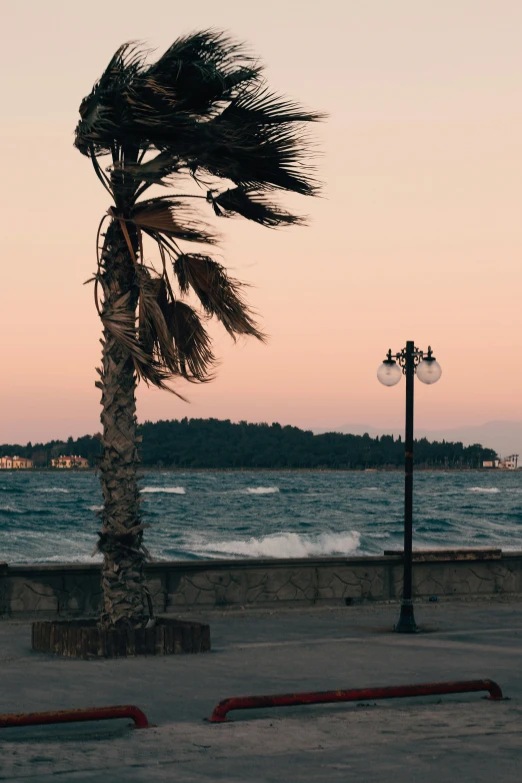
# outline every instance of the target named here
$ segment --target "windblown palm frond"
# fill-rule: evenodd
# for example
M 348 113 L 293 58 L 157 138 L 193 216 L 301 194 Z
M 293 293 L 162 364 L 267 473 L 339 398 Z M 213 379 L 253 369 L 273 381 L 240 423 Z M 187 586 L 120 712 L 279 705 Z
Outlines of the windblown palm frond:
M 187 293 L 190 287 L 197 296 L 205 312 L 212 316 L 216 316 L 233 338 L 237 335 L 253 336 L 260 340 L 265 340 L 264 335 L 259 331 L 247 306 L 240 295 L 242 284 L 233 278 L 229 278 L 224 267 L 209 257 L 201 254 L 180 254 L 174 262 L 174 270 L 182 293 Z
M 175 300 L 168 305 L 166 317 L 168 327 L 178 351 L 179 363 L 179 372 L 187 381 L 204 381 L 213 380 L 208 370 L 215 365 L 215 358 L 212 351 L 210 338 L 203 325 L 199 316 L 195 310 L 185 303 L 179 300 Z
M 196 218 L 187 204 L 174 198 L 164 197 L 158 199 L 138 202 L 132 212 L 131 217 L 135 225 L 146 231 L 158 232 L 163 235 L 178 240 L 211 244 L 215 244 L 216 238 L 203 221 Z
M 132 117 L 127 96 L 132 84 L 142 71 L 144 63 L 144 54 L 132 43 L 125 43 L 117 50 L 106 69 L 89 95 L 84 98 L 80 105 L 80 120 L 76 129 L 75 145 L 84 154 L 93 156 L 112 152 L 115 139 L 122 138 L 132 129 Z
M 218 217 L 240 216 L 271 228 L 304 223 L 303 218 L 282 209 L 269 195 L 276 189 L 314 196 L 319 191 L 314 170 L 308 161 L 314 151 L 306 133 L 307 126 L 323 117 L 269 91 L 263 79 L 263 68 L 242 46 L 220 31 L 206 30 L 180 38 L 155 62 L 147 64 L 146 53 L 132 42 L 119 47 L 90 94 L 82 102 L 75 140 L 76 148 L 91 158 L 97 175 L 115 200 L 108 214 L 120 224 L 134 265 L 138 324 L 127 323 L 118 333 L 133 357 L 138 375 L 154 385 L 164 386 L 166 377 L 203 381 L 215 362 L 200 314 L 181 302 L 168 275 L 166 258 L 171 258 L 181 295 L 193 289 L 207 317 L 216 317 L 234 339 L 241 334 L 264 339 L 241 293 L 241 282 L 228 277 L 224 267 L 201 253 L 184 253 L 179 242 L 214 244 L 218 237 L 189 206 L 191 196 L 170 195 L 143 199 L 143 193 L 153 185 L 172 187 L 178 177 L 190 174 L 196 182 L 205 181 L 204 199 Z M 143 267 L 143 234 L 156 241 L 163 259 L 163 273 L 158 276 Z M 98 160 L 108 154 L 112 157 L 109 168 Z M 148 361 L 151 371 L 143 370 Z
M 229 100 L 233 97 L 239 85 L 257 78 L 260 71 L 253 58 L 247 55 L 242 44 L 237 43 L 223 33 L 205 31 L 179 39 L 168 49 L 156 63 L 149 67 L 145 77 L 152 91 L 168 100 L 173 93 L 164 86 L 174 87 L 177 110 L 203 117 L 214 112 L 217 103 Z
M 238 187 L 223 192 L 215 197 L 210 191 L 207 198 L 213 205 L 215 213 L 219 216 L 236 214 L 258 223 L 267 227 L 275 227 L 285 224 L 303 224 L 303 218 L 284 211 L 271 204 L 263 193 L 248 190 Z
M 138 377 L 158 388 L 171 391 L 183 399 L 183 397 L 166 385 L 166 381 L 170 380 L 174 374 L 168 365 L 164 354 L 160 352 L 160 362 L 155 358 L 153 350 L 147 350 L 147 340 L 141 342 L 136 332 L 135 318 L 127 305 L 130 293 L 121 296 L 110 308 L 105 307 L 102 316 L 102 322 L 105 329 L 126 349 L 132 360 Z M 153 331 L 152 347 L 158 339 L 157 334 Z M 154 322 L 153 327 L 157 326 Z
M 137 268 L 139 291 L 139 335 L 141 343 L 147 351 L 148 355 L 163 365 L 172 376 L 179 375 L 179 358 L 165 319 L 164 310 L 161 305 L 161 301 L 167 296 L 164 286 L 164 281 L 160 278 L 151 276 L 150 272 L 143 265 Z M 169 305 L 163 302 L 164 308 Z
M 180 376 L 191 382 L 203 382 L 213 379 L 209 372 L 215 364 L 215 358 L 212 352 L 210 339 L 196 311 L 186 304 L 178 300 L 171 300 L 164 278 L 154 277 L 146 267 L 140 267 L 138 271 L 140 294 L 139 325 L 139 336 L 141 344 L 148 355 L 152 356 L 157 365 L 164 367 L 171 377 Z

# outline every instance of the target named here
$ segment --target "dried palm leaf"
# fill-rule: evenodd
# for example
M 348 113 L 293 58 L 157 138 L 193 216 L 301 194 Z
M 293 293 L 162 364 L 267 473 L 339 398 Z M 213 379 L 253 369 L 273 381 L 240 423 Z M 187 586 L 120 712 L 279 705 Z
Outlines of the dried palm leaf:
M 240 291 L 243 286 L 241 282 L 228 276 L 224 267 L 210 257 L 199 254 L 180 254 L 174 262 L 174 269 L 181 291 L 187 293 L 190 286 L 198 297 L 204 309 L 209 315 L 214 316 L 220 320 L 229 334 L 234 338 L 238 335 L 250 335 L 264 342 L 265 337 L 257 327 L 249 308 L 240 295 Z
M 168 391 L 183 399 L 185 398 L 165 383 L 172 378 L 173 372 L 162 362 L 155 359 L 153 353 L 147 351 L 146 347 L 138 338 L 133 311 L 128 309 L 128 303 L 131 293 L 127 292 L 118 299 L 111 308 L 104 305 L 101 317 L 104 328 L 111 334 L 118 344 L 122 346 L 129 355 L 134 365 L 138 377 L 146 383 Z
M 184 378 L 190 381 L 206 382 L 213 379 L 210 372 L 216 361 L 211 348 L 211 341 L 196 311 L 184 302 L 176 300 L 167 305 L 167 324 L 175 344 L 179 358 L 180 371 Z
M 195 219 L 192 212 L 184 203 L 171 198 L 164 200 L 156 200 L 152 203 L 144 202 L 138 202 L 132 214 L 132 219 L 134 223 L 148 233 L 152 231 L 180 240 L 211 244 L 216 243 L 216 237 L 202 222 Z
M 137 267 L 137 273 L 139 292 L 139 318 L 140 342 L 146 349 L 149 356 L 165 369 L 172 376 L 180 375 L 179 364 L 179 359 L 161 307 L 158 300 L 162 292 L 162 278 L 153 278 L 145 267 Z

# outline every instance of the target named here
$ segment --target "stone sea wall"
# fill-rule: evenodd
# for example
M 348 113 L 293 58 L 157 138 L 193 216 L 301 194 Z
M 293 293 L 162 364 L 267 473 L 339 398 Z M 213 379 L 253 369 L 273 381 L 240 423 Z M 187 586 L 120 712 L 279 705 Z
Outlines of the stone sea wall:
M 223 608 L 325 605 L 348 604 L 364 601 L 385 601 L 401 598 L 403 562 L 399 554 L 387 553 L 381 557 L 331 557 L 292 559 L 266 559 L 158 562 L 147 565 L 147 581 L 156 613 Z M 0 563 L 0 617 L 7 618 L 91 617 L 98 615 L 101 599 L 99 565 L 11 565 Z M 415 553 L 413 569 L 414 596 L 419 599 L 522 594 L 522 552 L 503 553 L 499 550 L 445 550 Z

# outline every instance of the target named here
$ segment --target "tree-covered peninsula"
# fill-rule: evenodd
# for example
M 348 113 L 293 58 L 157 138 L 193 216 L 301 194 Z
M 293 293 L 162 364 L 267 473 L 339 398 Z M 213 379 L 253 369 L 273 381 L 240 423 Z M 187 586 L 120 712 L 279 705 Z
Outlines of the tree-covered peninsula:
M 229 420 L 183 418 L 179 420 L 146 422 L 138 426 L 138 433 L 142 438 L 140 449 L 142 466 L 146 468 L 199 469 L 326 469 L 353 470 L 402 468 L 404 461 L 404 444 L 400 438 L 384 435 L 380 437 L 334 433 L 315 435 L 310 431 L 275 423 L 271 424 L 233 423 Z M 495 450 L 477 444 L 465 447 L 461 442 L 430 442 L 424 438 L 415 442 L 415 463 L 418 468 L 474 469 L 482 467 L 482 461 L 496 459 Z M 54 440 L 44 444 L 0 445 L 0 455 L 16 455 L 31 458 L 36 468 L 50 467 L 52 458 L 65 454 L 74 454 L 87 458 L 91 467 L 96 467 L 100 454 L 100 442 L 97 436 L 87 435 L 77 439 L 70 438 L 66 441 Z

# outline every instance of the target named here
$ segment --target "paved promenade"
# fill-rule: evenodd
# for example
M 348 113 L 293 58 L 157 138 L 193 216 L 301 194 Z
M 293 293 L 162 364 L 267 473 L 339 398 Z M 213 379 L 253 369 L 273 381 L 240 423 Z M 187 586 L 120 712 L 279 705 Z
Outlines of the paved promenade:
M 399 613 L 396 605 L 357 606 L 300 610 L 207 612 L 193 617 L 210 623 L 213 652 L 201 655 L 95 661 L 61 659 L 30 651 L 30 623 L 0 621 L 1 713 L 127 704 L 139 706 L 157 727 L 141 731 L 128 729 L 129 720 L 0 730 L 0 780 L 45 783 L 51 781 L 212 783 L 223 780 L 229 783 L 352 783 L 414 783 L 520 782 L 522 766 L 522 603 L 497 601 L 418 604 L 415 617 L 425 630 L 412 638 L 389 632 Z M 486 677 L 497 681 L 510 701 L 492 702 L 475 693 L 452 696 L 231 712 L 232 723 L 210 724 L 203 722 L 218 701 L 228 696 L 390 685 Z

